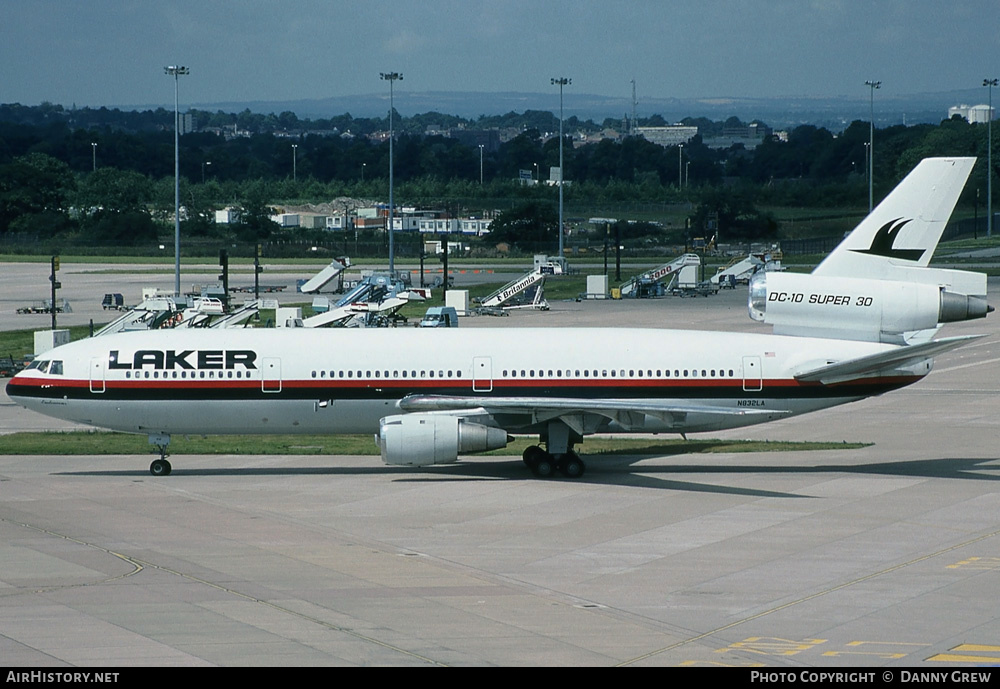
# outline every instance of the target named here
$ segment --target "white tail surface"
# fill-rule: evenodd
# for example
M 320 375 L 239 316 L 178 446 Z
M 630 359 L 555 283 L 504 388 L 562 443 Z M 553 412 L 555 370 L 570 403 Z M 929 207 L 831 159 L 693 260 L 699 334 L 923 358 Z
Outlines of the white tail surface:
M 830 277 L 862 277 L 874 279 L 902 279 L 915 268 L 926 268 L 929 263 L 976 160 L 972 157 L 928 158 L 920 162 L 900 183 L 841 243 L 812 273 Z

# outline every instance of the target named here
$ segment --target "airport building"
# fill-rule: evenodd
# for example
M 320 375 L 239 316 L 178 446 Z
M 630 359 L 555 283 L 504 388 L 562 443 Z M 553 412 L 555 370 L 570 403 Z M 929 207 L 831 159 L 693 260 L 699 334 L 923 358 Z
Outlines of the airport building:
M 671 125 L 672 126 L 654 127 L 636 127 L 636 133 L 651 142 L 659 145 L 663 147 L 672 147 L 687 143 L 698 134 L 698 128 L 695 126 Z
M 469 217 L 450 217 L 445 211 L 405 207 L 395 209 L 392 221 L 392 228 L 398 232 L 417 232 L 431 234 L 463 234 L 481 236 L 489 232 L 492 218 Z M 327 230 L 334 231 L 355 229 L 362 230 L 384 230 L 387 226 L 388 212 L 387 207 L 378 207 L 357 209 L 355 217 L 340 215 L 325 216 L 325 226 Z

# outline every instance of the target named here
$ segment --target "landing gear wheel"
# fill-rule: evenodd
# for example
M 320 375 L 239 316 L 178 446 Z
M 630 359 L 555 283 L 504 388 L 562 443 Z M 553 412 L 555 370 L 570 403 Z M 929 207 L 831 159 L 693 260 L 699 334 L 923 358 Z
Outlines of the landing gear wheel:
M 561 458 L 557 464 L 558 471 L 565 477 L 572 479 L 579 478 L 585 473 L 585 464 L 575 452 L 568 452 Z
M 539 459 L 544 458 L 547 454 L 542 448 L 536 445 L 532 445 L 525 449 L 522 455 L 523 462 L 530 468 L 533 468 L 533 466 Z
M 157 459 L 152 462 L 149 469 L 150 473 L 154 476 L 165 476 L 170 475 L 172 468 L 170 463 L 165 459 Z
M 552 476 L 555 470 L 555 463 L 552 457 L 546 452 L 544 456 L 534 461 L 529 467 L 535 476 L 541 478 L 548 478 Z

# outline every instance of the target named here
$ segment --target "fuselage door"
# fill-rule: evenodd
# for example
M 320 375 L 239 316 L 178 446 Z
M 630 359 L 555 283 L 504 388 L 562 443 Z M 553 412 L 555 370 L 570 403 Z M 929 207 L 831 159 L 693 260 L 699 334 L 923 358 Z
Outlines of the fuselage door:
M 473 362 L 473 392 L 491 392 L 493 388 L 492 363 L 491 357 L 474 357 Z
M 762 382 L 761 359 L 759 356 L 743 356 L 743 391 L 762 391 Z
M 89 384 L 91 393 L 104 393 L 106 388 L 105 379 L 105 363 L 103 359 L 99 358 L 92 358 L 90 362 L 90 379 Z
M 280 358 L 274 357 L 264 357 L 261 368 L 262 374 L 262 391 L 266 393 L 280 393 L 282 389 L 281 366 L 281 362 Z

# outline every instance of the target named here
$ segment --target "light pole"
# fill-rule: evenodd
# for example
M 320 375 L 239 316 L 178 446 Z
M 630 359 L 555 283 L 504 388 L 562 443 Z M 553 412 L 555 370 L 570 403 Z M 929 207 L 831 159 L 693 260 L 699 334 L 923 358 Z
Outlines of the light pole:
M 869 152 L 870 142 L 863 142 L 864 150 L 864 157 L 865 175 L 866 185 L 868 182 L 870 173 L 869 166 L 870 160 L 868 150 Z
M 362 163 L 361 174 L 361 182 L 364 183 L 365 179 L 365 170 L 367 163 Z
M 684 144 L 680 143 L 678 146 L 678 188 L 679 190 L 683 188 L 682 165 L 682 153 Z
M 991 128 L 993 116 L 992 103 L 992 88 L 1000 83 L 1000 79 L 995 78 L 991 79 L 984 79 L 983 85 L 988 87 L 989 96 L 988 123 L 988 144 L 987 151 L 988 155 L 987 170 L 987 237 L 992 237 L 992 231 L 993 217 L 992 210 L 992 193 L 991 189 L 992 171 L 992 163 L 991 159 L 992 147 L 992 141 Z
M 292 144 L 293 158 L 293 182 L 297 181 L 297 150 L 298 144 Z
M 97 145 L 96 141 L 91 143 L 92 149 L 92 162 L 93 168 L 92 168 L 96 173 L 96 151 Z
M 182 66 L 165 66 L 164 73 L 175 77 L 175 247 L 175 296 L 180 297 L 180 230 L 179 207 L 179 121 L 178 90 L 179 76 L 190 74 L 189 68 Z
M 212 164 L 211 161 L 203 161 L 201 165 L 202 181 L 203 186 L 206 180 L 206 166 L 210 166 Z
M 874 95 L 874 90 L 880 89 L 881 81 L 868 80 L 864 83 L 870 87 L 870 126 L 869 161 L 869 213 L 871 213 L 873 206 L 873 179 L 874 175 L 873 162 L 874 108 L 873 110 Z
M 390 101 L 389 122 L 390 126 L 389 135 L 389 214 L 388 218 L 389 254 L 389 272 L 394 275 L 394 235 L 393 226 L 394 192 L 393 147 L 393 112 L 394 108 L 393 101 L 393 88 L 395 80 L 402 80 L 402 74 L 397 72 L 388 72 L 384 73 L 380 73 L 380 79 L 389 81 L 390 87 Z
M 483 186 L 483 157 L 484 145 L 480 143 L 479 147 L 480 155 L 480 185 Z
M 564 170 L 563 135 L 563 87 L 572 83 L 570 78 L 551 78 L 551 85 L 559 85 L 560 97 L 560 116 L 559 120 L 560 124 L 559 137 L 559 175 L 558 184 L 559 188 L 558 197 L 558 224 L 558 242 L 559 258 L 561 262 L 564 257 L 563 214 L 563 185 L 565 177 Z

